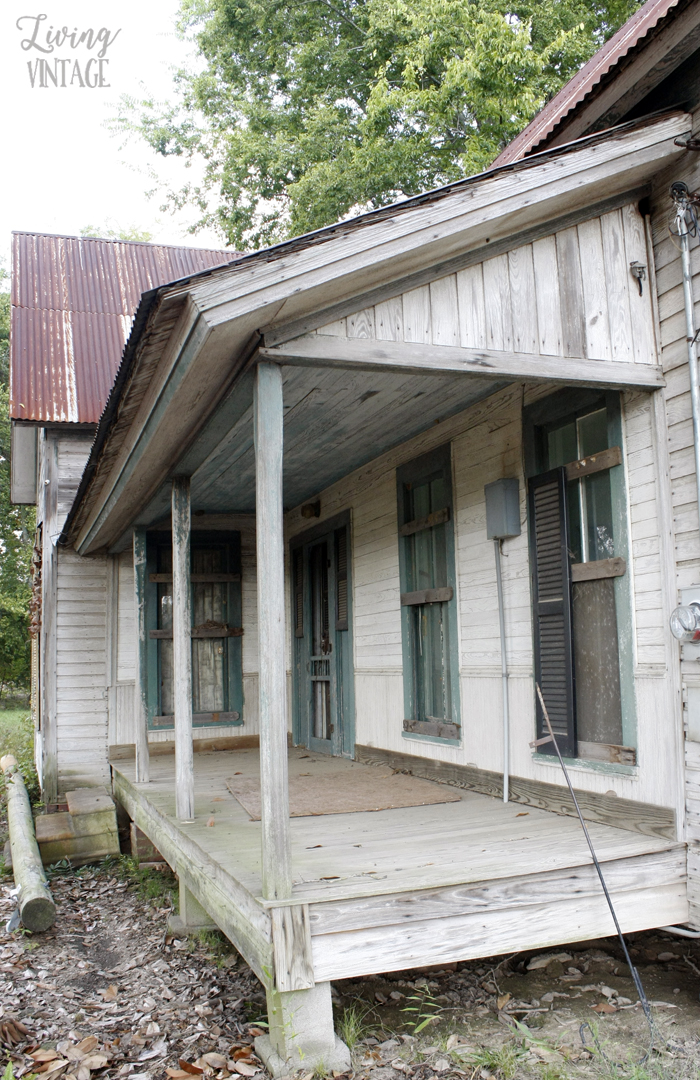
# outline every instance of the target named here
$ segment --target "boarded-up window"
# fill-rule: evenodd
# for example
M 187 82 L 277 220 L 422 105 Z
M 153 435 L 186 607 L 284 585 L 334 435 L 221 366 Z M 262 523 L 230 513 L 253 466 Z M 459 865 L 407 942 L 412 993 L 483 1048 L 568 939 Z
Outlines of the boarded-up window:
M 622 746 L 623 738 L 619 640 L 615 579 L 625 574 L 626 564 L 616 546 L 611 479 L 611 469 L 621 465 L 621 447 L 610 445 L 608 408 L 600 398 L 598 407 L 588 407 L 536 429 L 540 450 L 540 461 L 549 471 L 529 479 L 529 515 L 534 607 L 535 669 L 562 753 L 619 761 L 618 751 L 630 750 L 629 760 L 634 759 L 634 751 Z M 541 710 L 537 701 L 538 735 L 543 736 Z M 540 753 L 552 753 L 552 746 L 542 745 Z

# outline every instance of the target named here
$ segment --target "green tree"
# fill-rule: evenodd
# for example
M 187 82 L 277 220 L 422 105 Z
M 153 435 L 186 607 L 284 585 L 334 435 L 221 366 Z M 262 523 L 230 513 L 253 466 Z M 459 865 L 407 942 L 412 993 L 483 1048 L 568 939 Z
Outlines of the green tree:
M 124 99 L 116 130 L 140 133 L 159 155 L 177 155 L 203 167 L 202 180 L 168 192 L 167 205 L 172 211 L 190 204 L 200 213 L 192 231 L 213 226 L 239 250 L 263 245 L 328 224 L 354 211 L 376 207 L 483 170 L 543 105 L 639 6 L 636 0 L 397 0 L 182 0 L 180 31 L 195 41 L 200 59 L 199 70 L 178 72 L 173 103 Z
M 29 605 L 31 593 L 31 577 L 30 570 L 35 528 L 35 511 L 33 507 L 13 506 L 10 500 L 10 458 L 11 452 L 9 410 L 9 356 L 10 294 L 3 288 L 8 275 L 0 265 L 0 695 L 9 688 L 28 690 L 30 677 Z

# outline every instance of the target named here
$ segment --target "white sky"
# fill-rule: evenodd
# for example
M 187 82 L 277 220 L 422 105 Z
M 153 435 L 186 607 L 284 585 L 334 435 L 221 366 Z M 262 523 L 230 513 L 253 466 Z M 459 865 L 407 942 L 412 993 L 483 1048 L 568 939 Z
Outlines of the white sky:
M 135 137 L 122 149 L 122 138 L 110 134 L 104 123 L 114 115 L 121 94 L 143 95 L 143 88 L 161 100 L 172 95 L 171 67 L 181 65 L 191 48 L 177 38 L 173 28 L 179 0 L 2 0 L 0 7 L 0 89 L 2 105 L 2 196 L 0 200 L 0 255 L 9 269 L 10 232 L 15 229 L 75 235 L 85 226 L 137 227 L 151 232 L 155 241 L 193 246 L 224 246 L 213 232 L 189 237 L 185 230 L 195 214 L 184 210 L 174 216 L 159 210 L 163 197 L 147 198 L 145 192 L 153 188 L 149 167 L 176 179 L 192 177 L 178 161 L 160 159 Z M 20 42 L 32 36 L 36 15 L 46 14 L 37 40 L 45 46 L 48 27 L 98 31 L 105 26 L 113 34 L 120 31 L 106 52 L 105 76 L 110 88 L 31 86 L 28 65 L 43 56 L 35 47 L 24 51 Z M 73 50 L 66 42 L 45 59 L 70 58 L 69 74 L 76 59 L 84 73 L 85 63 L 98 52 L 99 45 L 89 51 L 84 44 Z M 16 27 L 17 19 L 28 16 L 20 27 Z

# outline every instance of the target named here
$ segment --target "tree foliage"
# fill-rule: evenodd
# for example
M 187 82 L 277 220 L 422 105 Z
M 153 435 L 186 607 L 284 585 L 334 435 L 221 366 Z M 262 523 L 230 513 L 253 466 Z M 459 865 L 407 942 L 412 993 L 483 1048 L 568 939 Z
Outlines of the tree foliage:
M 11 452 L 9 410 L 9 354 L 10 294 L 2 289 L 5 273 L 0 266 L 0 695 L 9 687 L 27 690 L 30 677 L 29 603 L 31 592 L 30 566 L 33 548 L 35 527 L 35 512 L 33 507 L 13 506 L 10 500 L 10 456 Z
M 114 240 L 148 242 L 153 240 L 152 234 L 148 231 L 144 230 L 133 224 L 125 226 L 113 222 L 109 217 L 103 226 L 87 225 L 80 230 L 81 237 Z
M 180 30 L 195 40 L 201 63 L 198 70 L 177 73 L 174 103 L 125 100 L 116 127 L 139 132 L 159 155 L 177 155 L 204 165 L 203 180 L 168 194 L 171 209 L 193 204 L 201 215 L 193 229 L 213 225 L 238 249 L 270 243 L 336 221 L 354 210 L 376 207 L 483 170 L 544 104 L 639 6 L 636 0 L 395 0 L 182 0 Z

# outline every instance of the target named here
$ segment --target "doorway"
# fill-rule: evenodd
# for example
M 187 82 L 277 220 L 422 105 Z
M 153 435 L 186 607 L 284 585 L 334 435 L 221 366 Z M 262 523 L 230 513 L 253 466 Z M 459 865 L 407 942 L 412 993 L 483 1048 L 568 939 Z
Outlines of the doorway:
M 293 630 L 294 666 L 293 670 L 294 742 L 319 753 L 352 757 L 354 752 L 354 713 L 351 623 L 350 556 L 350 519 L 345 515 L 297 537 L 292 543 L 291 552 L 293 598 Z

